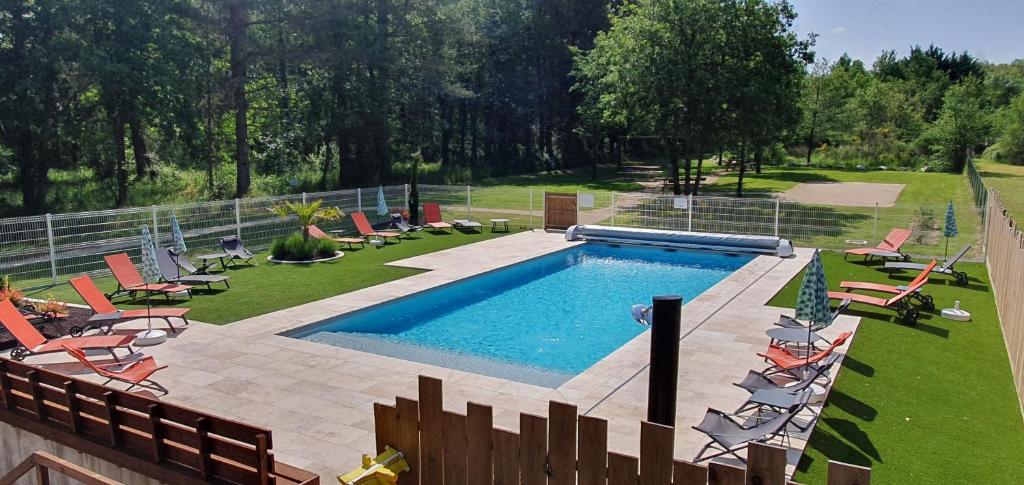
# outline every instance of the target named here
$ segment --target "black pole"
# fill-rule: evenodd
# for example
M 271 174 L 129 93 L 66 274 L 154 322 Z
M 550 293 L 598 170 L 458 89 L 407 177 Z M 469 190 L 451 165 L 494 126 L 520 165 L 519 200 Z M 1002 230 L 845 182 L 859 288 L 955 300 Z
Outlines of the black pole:
M 654 296 L 652 321 L 648 405 L 648 422 L 671 426 L 675 425 L 678 368 L 682 297 L 676 295 Z

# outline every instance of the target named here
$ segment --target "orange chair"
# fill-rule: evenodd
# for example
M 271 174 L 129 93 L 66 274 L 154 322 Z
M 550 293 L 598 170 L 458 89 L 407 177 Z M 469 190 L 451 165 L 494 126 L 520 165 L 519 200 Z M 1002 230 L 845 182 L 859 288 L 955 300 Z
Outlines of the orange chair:
M 384 231 L 386 232 L 375 231 L 370 224 L 363 212 L 353 212 L 350 216 L 357 229 L 361 236 L 369 238 L 375 237 L 386 240 L 391 238 L 400 240 L 401 233 Z
M 907 285 L 896 286 L 880 283 L 845 281 L 840 282 L 840 287 L 849 290 L 860 290 L 875 291 L 883 293 L 896 294 L 900 294 L 908 288 L 912 286 L 916 286 L 923 281 L 927 280 L 929 274 L 937 264 L 937 260 L 932 260 L 930 264 L 926 266 L 918 276 Z M 924 295 L 919 289 L 909 296 L 921 302 L 923 308 L 928 311 L 934 310 L 935 308 L 933 297 L 929 295 Z
M 102 293 L 87 274 L 70 279 L 70 284 L 91 309 L 95 312 L 84 326 L 73 326 L 68 332 L 73 336 L 79 336 L 86 331 L 92 328 L 106 327 L 105 333 L 109 334 L 112 330 L 112 326 L 125 320 L 153 317 L 163 319 L 167 324 L 172 333 L 176 333 L 176 329 L 171 323 L 171 318 L 178 318 L 184 321 L 185 325 L 190 325 L 185 315 L 192 309 L 188 308 L 160 308 L 121 310 L 117 309 Z
M 787 372 L 807 365 L 816 363 L 832 354 L 835 349 L 843 345 L 852 336 L 852 332 L 843 332 L 834 340 L 830 346 L 820 351 L 809 356 L 797 356 L 784 347 L 776 345 L 769 345 L 767 352 L 757 354 L 769 361 L 772 365 L 761 373 L 765 376 L 782 372 Z
M 307 228 L 309 235 L 317 239 L 326 240 L 332 240 L 339 243 L 347 244 L 349 248 L 352 248 L 352 244 L 359 244 L 364 248 L 366 242 L 365 238 L 359 237 L 337 237 L 327 234 L 315 225 L 309 225 Z
M 191 299 L 191 286 L 165 283 L 151 284 L 146 284 L 126 253 L 120 253 L 112 255 L 104 256 L 107 265 L 118 283 L 118 287 L 114 292 L 107 294 L 105 298 L 112 298 L 117 295 L 126 293 L 133 297 L 137 292 L 156 293 L 163 293 L 168 299 L 171 293 L 187 292 Z
M 0 304 L 0 323 L 13 335 L 20 345 L 11 351 L 10 356 L 14 361 L 21 361 L 30 356 L 63 351 L 63 344 L 70 344 L 82 349 L 102 349 L 108 351 L 114 359 L 119 360 L 113 349 L 124 348 L 129 354 L 134 353 L 130 345 L 135 336 L 93 336 L 77 338 L 49 340 L 34 327 L 25 318 L 9 300 L 2 300 Z
M 908 287 L 900 293 L 888 299 L 868 295 L 845 292 L 828 292 L 829 299 L 848 300 L 854 303 L 859 303 L 894 310 L 905 325 L 916 325 L 920 312 L 909 303 L 909 297 L 917 291 L 928 282 L 927 277 L 917 283 Z
M 845 250 L 844 259 L 851 254 L 865 256 L 865 260 L 873 256 L 886 257 L 892 257 L 897 256 L 903 259 L 908 258 L 900 252 L 901 247 L 910 237 L 912 233 L 911 229 L 894 228 L 890 232 L 875 248 L 856 248 Z
M 449 231 L 454 232 L 454 228 L 452 224 L 444 222 L 441 212 L 440 207 L 438 203 L 423 203 L 422 206 L 424 214 L 425 226 L 434 230 L 447 228 Z
M 168 390 L 159 384 L 149 379 L 157 371 L 167 368 L 167 366 L 158 366 L 152 356 L 147 356 L 135 361 L 104 364 L 97 364 L 90 361 L 86 358 L 84 351 L 71 345 L 65 344 L 64 349 L 70 355 L 97 374 L 108 379 L 104 384 L 105 385 L 115 380 L 131 384 L 125 391 L 129 391 L 137 386 L 155 389 L 167 395 Z

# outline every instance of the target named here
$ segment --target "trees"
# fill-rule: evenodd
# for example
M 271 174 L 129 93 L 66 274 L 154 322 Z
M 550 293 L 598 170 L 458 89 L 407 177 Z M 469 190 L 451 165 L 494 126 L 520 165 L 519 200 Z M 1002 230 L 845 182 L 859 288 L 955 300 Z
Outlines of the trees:
M 585 95 L 581 114 L 588 118 L 591 126 L 622 127 L 635 133 L 649 133 L 660 137 L 668 148 L 674 193 L 690 193 L 690 162 L 687 163 L 685 185 L 679 186 L 679 158 L 700 160 L 705 152 L 721 144 L 734 143 L 756 152 L 781 137 L 782 133 L 793 128 L 798 118 L 796 104 L 809 42 L 799 41 L 790 30 L 795 14 L 787 2 L 701 0 L 688 2 L 660 2 L 647 0 L 623 6 L 620 14 L 612 18 L 610 30 L 597 36 L 593 50 L 580 52 L 576 59 L 577 86 Z
M 1000 134 L 997 143 L 996 158 L 1016 164 L 1024 164 L 1024 95 L 1017 95 L 1003 111 L 997 119 Z
M 969 77 L 948 89 L 943 98 L 943 104 L 936 122 L 930 127 L 929 132 L 933 150 L 950 166 L 950 171 L 962 172 L 967 160 L 969 150 L 984 141 L 989 124 L 989 118 L 982 108 L 982 84 L 977 78 Z

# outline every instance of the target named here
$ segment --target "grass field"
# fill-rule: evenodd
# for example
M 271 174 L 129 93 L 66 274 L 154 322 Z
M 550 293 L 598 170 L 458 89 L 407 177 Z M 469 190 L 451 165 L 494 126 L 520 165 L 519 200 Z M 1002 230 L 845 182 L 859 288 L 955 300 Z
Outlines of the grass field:
M 897 324 L 891 312 L 855 305 L 849 313 L 863 318 L 838 380 L 803 457 L 795 480 L 804 483 L 825 483 L 828 459 L 872 467 L 872 483 L 901 484 L 938 483 L 1020 483 L 1024 475 L 1024 428 L 986 270 L 982 264 L 966 264 L 957 268 L 967 271 L 972 279 L 967 287 L 955 286 L 948 277 L 935 276 L 926 288 L 940 309 L 951 307 L 955 299 L 974 316 L 972 322 L 964 323 L 941 319 L 936 312 L 922 312 L 922 320 L 914 328 Z M 836 288 L 841 279 L 901 283 L 914 277 L 909 273 L 890 280 L 877 266 L 846 262 L 838 253 L 822 253 L 830 288 Z M 794 307 L 802 274 L 793 279 L 771 302 L 775 306 Z
M 1024 217 L 1024 166 L 1006 164 L 987 160 L 975 160 L 975 164 L 986 185 L 999 191 L 1000 198 L 1010 214 L 1019 220 Z
M 170 305 L 193 308 L 190 317 L 196 320 L 216 324 L 224 324 L 376 285 L 420 273 L 420 270 L 388 266 L 385 263 L 500 236 L 487 230 L 483 234 L 443 233 L 433 234 L 423 231 L 421 239 L 406 239 L 383 248 L 366 247 L 365 249 L 345 250 L 346 255 L 338 261 L 305 265 L 277 265 L 266 262 L 266 252 L 257 256 L 258 266 L 231 266 L 224 274 L 230 276 L 231 289 L 223 290 L 223 285 L 216 285 L 213 291 L 202 289 L 197 290 L 192 300 L 172 299 Z M 75 303 L 84 303 L 68 284 L 31 292 L 28 296 L 42 298 L 51 293 L 59 300 Z M 145 300 L 128 301 L 128 296 L 113 299 L 119 308 L 145 308 Z M 105 292 L 115 290 L 116 284 L 111 277 L 96 278 L 97 285 Z M 152 298 L 155 305 L 168 305 L 163 297 Z

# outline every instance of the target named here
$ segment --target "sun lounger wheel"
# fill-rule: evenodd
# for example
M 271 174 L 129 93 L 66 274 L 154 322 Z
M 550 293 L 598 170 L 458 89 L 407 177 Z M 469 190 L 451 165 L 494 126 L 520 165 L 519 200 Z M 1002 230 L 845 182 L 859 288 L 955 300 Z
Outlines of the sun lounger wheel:
M 936 307 L 935 306 L 933 297 L 930 295 L 924 295 L 921 297 L 922 307 L 927 311 L 934 311 Z
M 28 355 L 29 353 L 27 349 L 19 346 L 13 349 L 10 354 L 10 358 L 15 361 L 20 362 L 24 360 Z
M 902 317 L 903 322 L 905 325 L 912 326 L 916 325 L 920 312 L 916 309 L 910 309 L 905 312 Z
M 958 271 L 954 271 L 953 273 L 956 279 L 956 283 L 959 285 L 964 286 L 968 284 L 968 277 L 966 273 Z

